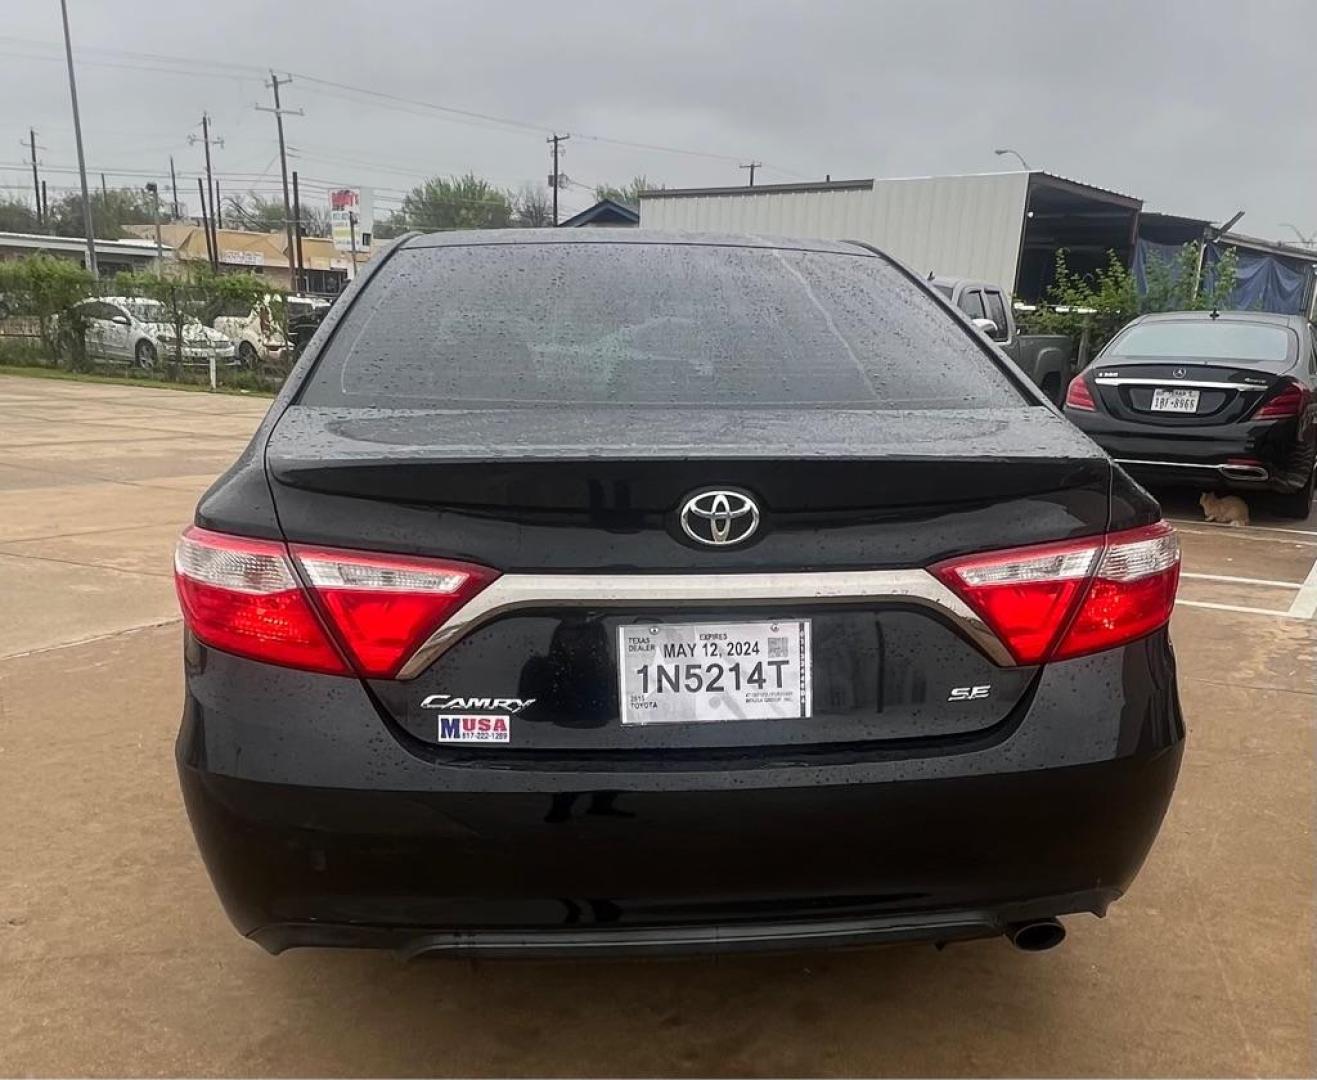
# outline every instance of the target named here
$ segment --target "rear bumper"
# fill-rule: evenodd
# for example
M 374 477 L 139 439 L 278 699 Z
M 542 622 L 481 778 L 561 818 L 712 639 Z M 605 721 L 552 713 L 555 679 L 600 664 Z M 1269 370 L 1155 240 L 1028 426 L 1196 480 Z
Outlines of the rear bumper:
M 1153 484 L 1175 484 L 1212 489 L 1227 488 L 1244 492 L 1289 493 L 1302 487 L 1311 471 L 1317 440 L 1299 441 L 1295 423 L 1285 421 L 1161 429 L 1082 410 L 1066 409 L 1065 414 L 1135 478 Z
M 1102 887 L 1086 893 L 984 909 L 850 917 L 824 917 L 632 927 L 590 923 L 547 929 L 512 930 L 477 928 L 428 931 L 424 929 L 343 924 L 275 923 L 262 926 L 249 936 L 272 954 L 303 946 L 389 949 L 409 958 L 438 955 L 495 958 L 616 957 L 788 951 L 810 948 L 843 948 L 907 942 L 949 943 L 1007 934 L 1012 926 L 1065 914 L 1090 912 L 1101 916 L 1120 891 Z
M 238 930 L 271 951 L 306 945 L 503 954 L 628 953 L 773 949 L 919 939 L 943 941 L 1001 933 L 1011 923 L 1084 911 L 1099 915 L 1131 884 L 1156 836 L 1179 772 L 1184 736 L 1168 634 L 1164 629 L 1126 647 L 1046 666 L 1017 714 L 980 736 L 877 744 L 814 754 L 802 746 L 714 759 L 616 756 L 439 763 L 418 754 L 380 718 L 360 682 L 263 665 L 189 645 L 188 696 L 177 751 L 182 792 L 201 853 L 227 912 Z
M 189 815 L 210 875 L 236 928 L 273 953 L 295 946 L 377 947 L 403 951 L 538 955 L 762 950 L 914 940 L 946 941 L 1002 934 L 1011 923 L 1079 912 L 1101 915 L 1133 880 L 1158 831 L 1178 774 L 1182 743 L 1099 764 L 999 775 L 857 785 L 671 791 L 630 790 L 622 777 L 613 790 L 579 789 L 566 778 L 559 792 L 440 792 L 336 790 L 238 780 L 182 763 L 179 770 Z

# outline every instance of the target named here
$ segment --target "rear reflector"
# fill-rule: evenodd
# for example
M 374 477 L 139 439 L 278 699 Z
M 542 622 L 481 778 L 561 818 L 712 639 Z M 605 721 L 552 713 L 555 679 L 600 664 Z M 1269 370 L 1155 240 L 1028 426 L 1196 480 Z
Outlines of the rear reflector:
M 1085 379 L 1084 375 L 1080 374 L 1071 381 L 1068 387 L 1065 402 L 1065 407 L 1089 411 L 1096 411 L 1096 406 L 1091 391 Z
M 1307 387 L 1291 379 L 1287 379 L 1283 388 L 1274 396 L 1262 404 L 1254 414 L 1253 419 L 1279 419 L 1300 416 L 1308 408 L 1310 393 Z
M 949 560 L 932 568 L 932 572 L 979 614 L 1020 664 L 1035 664 L 1109 649 L 1147 634 L 1168 622 L 1173 607 L 1180 569 L 1179 542 L 1170 526 L 1161 521 L 1154 525 L 1100 537 L 1040 545 Z
M 176 583 L 187 626 L 199 639 L 219 649 L 274 664 L 331 674 L 391 678 L 420 644 L 457 609 L 497 576 L 496 571 L 463 563 L 312 547 L 231 536 L 193 527 L 180 538 L 175 561 Z

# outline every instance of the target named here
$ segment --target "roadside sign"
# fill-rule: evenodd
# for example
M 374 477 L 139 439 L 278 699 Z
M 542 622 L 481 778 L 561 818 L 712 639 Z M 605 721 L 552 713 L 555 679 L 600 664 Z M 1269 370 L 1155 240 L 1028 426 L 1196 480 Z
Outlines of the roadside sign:
M 373 230 L 373 194 L 369 188 L 343 189 L 330 192 L 330 217 L 332 241 L 336 250 L 349 253 L 354 247 L 359 254 L 370 254 Z M 356 220 L 354 243 L 352 219 L 354 215 Z

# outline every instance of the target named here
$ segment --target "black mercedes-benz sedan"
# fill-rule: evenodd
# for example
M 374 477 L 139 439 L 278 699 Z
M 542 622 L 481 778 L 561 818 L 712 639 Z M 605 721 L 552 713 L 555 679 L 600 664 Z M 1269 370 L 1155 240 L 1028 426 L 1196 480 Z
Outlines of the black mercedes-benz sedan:
M 863 245 L 596 229 L 411 235 L 378 255 L 326 318 L 245 452 L 203 498 L 176 551 L 176 580 L 185 620 L 186 697 L 177 756 L 188 812 L 209 873 L 237 929 L 272 952 L 303 945 L 384 947 L 414 953 L 679 952 L 1006 936 L 1025 949 L 1049 948 L 1065 934 L 1057 915 L 1103 912 L 1128 887 L 1153 843 L 1177 777 L 1184 735 L 1167 626 L 1180 573 L 1178 543 L 1154 501 L 1065 419 L 969 324 L 895 261 Z
M 1312 507 L 1317 446 L 1317 345 L 1311 325 L 1303 317 L 1259 313 L 1178 312 L 1139 317 L 1122 330 L 1069 386 L 1065 414 L 1135 476 L 1153 482 L 1185 483 L 1207 489 L 1271 494 L 1275 509 L 1288 517 L 1306 518 Z

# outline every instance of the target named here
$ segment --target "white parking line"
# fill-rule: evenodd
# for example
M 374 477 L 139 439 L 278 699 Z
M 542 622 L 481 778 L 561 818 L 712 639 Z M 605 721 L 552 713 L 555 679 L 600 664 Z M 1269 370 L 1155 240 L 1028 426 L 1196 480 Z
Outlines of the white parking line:
M 1299 536 L 1317 537 L 1317 531 L 1284 528 L 1280 527 L 1254 525 L 1238 526 L 1195 519 L 1180 519 L 1166 518 L 1175 525 L 1189 525 L 1214 529 L 1237 529 L 1241 536 L 1260 531 Z
M 1302 589 L 1305 583 L 1282 581 L 1223 575 L 1188 572 L 1182 572 L 1180 576 L 1184 578 L 1238 584 L 1242 584 L 1294 589 Z
M 1302 539 L 1297 537 L 1309 535 L 1292 530 L 1274 530 L 1285 535 L 1264 535 L 1255 531 L 1253 527 L 1232 529 L 1232 536 L 1252 541 L 1279 543 L 1288 543 L 1295 546 L 1317 547 L 1317 539 Z M 1177 523 L 1176 531 L 1180 534 L 1202 536 L 1218 536 L 1218 533 L 1205 529 L 1187 528 Z M 1196 522 L 1198 526 L 1212 523 Z M 1232 528 L 1227 526 L 1218 526 L 1218 528 Z M 1286 536 L 1294 536 L 1294 539 L 1287 539 Z
M 1237 613 L 1263 615 L 1274 618 L 1288 619 L 1297 618 L 1289 611 L 1276 610 L 1202 601 L 1191 601 L 1176 598 L 1176 607 L 1191 607 L 1225 611 Z

